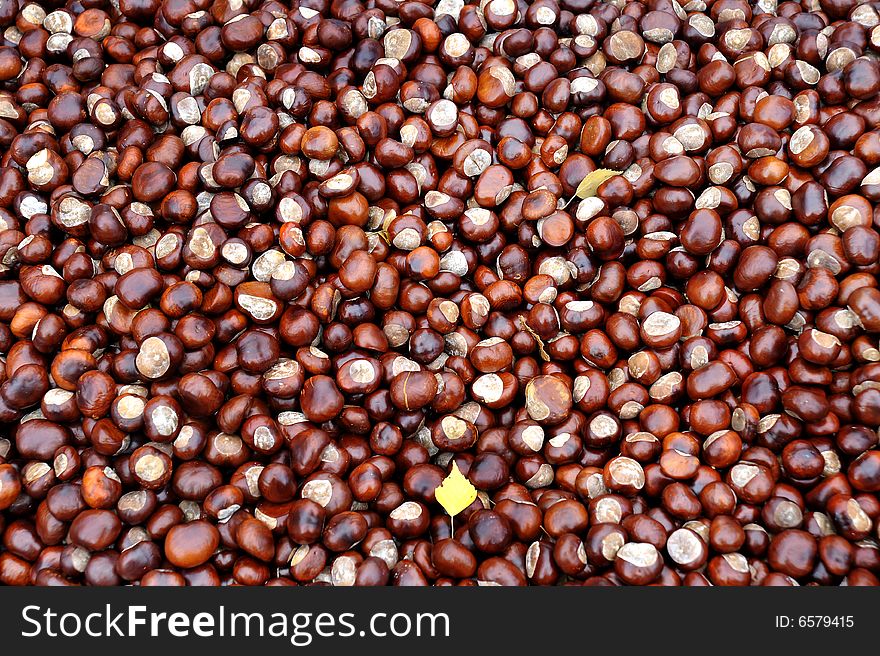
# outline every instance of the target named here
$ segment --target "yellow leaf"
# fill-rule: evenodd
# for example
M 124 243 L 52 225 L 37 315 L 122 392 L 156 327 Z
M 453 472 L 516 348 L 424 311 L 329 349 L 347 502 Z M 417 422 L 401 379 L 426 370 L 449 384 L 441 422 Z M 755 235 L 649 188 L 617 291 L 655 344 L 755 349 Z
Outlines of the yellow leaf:
M 471 504 L 477 497 L 477 489 L 464 477 L 453 460 L 452 471 L 435 490 L 435 497 L 449 515 L 453 517 L 461 512 Z
M 620 174 L 622 172 L 608 169 L 597 169 L 586 176 L 578 186 L 574 196 L 583 199 L 589 198 L 596 195 L 598 187 L 604 182 L 612 177 Z

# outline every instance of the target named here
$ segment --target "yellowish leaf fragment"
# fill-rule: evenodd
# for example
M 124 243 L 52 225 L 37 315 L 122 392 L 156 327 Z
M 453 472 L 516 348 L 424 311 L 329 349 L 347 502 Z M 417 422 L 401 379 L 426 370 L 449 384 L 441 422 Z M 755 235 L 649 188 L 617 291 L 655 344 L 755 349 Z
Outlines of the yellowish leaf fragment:
M 450 516 L 454 517 L 470 505 L 477 497 L 477 490 L 464 476 L 458 468 L 457 464 L 453 461 L 452 471 L 435 490 L 436 499 Z
M 623 172 L 609 169 L 597 169 L 586 176 L 578 186 L 575 195 L 577 198 L 584 199 L 592 197 L 596 195 L 598 187 L 604 182 L 612 177 L 620 174 Z
M 550 356 L 546 353 L 544 342 L 540 337 L 528 324 L 522 315 L 519 315 L 520 326 L 535 339 L 538 345 L 539 353 L 544 361 L 549 361 L 551 360 Z

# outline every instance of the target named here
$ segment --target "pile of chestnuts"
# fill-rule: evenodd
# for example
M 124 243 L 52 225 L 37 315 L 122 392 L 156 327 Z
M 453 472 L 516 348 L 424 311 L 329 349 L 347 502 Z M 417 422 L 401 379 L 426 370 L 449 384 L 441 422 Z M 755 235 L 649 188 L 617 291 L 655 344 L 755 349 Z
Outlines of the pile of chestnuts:
M 880 1 L 840 0 L 0 0 L 0 583 L 7 585 L 878 585 L 880 574 Z M 477 491 L 476 500 L 452 518 L 434 493 L 456 467 Z

